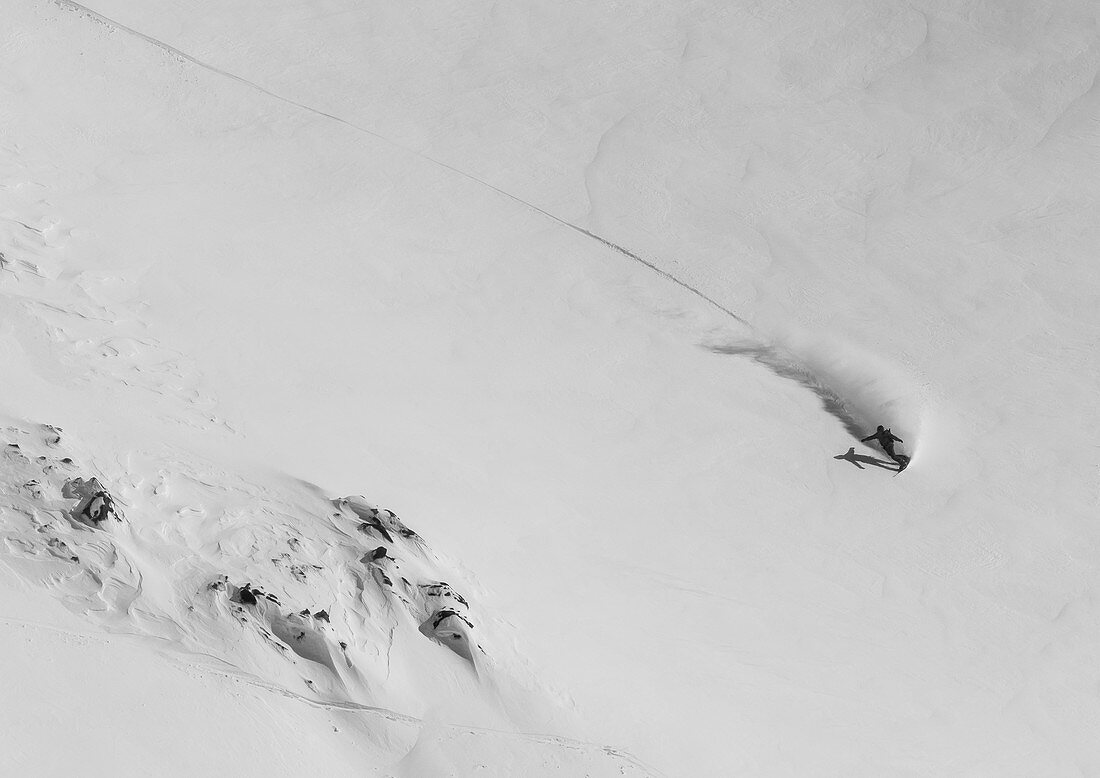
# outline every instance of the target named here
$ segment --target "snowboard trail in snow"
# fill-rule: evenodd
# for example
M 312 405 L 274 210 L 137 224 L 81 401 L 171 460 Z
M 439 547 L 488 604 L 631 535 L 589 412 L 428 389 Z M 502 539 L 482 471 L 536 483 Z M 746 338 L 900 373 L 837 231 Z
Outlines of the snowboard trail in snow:
M 298 101 L 191 55 L 165 42 L 122 24 L 72 0 L 52 0 L 60 7 L 85 15 L 99 23 L 136 37 L 178 58 L 294 107 L 338 123 L 453 173 L 486 188 L 643 266 L 660 277 L 678 286 L 747 329 L 751 339 L 711 346 L 713 352 L 748 357 L 780 377 L 797 383 L 813 392 L 820 399 L 825 410 L 839 420 L 853 437 L 860 439 L 878 423 L 890 424 L 907 434 L 915 434 L 920 425 L 918 403 L 911 402 L 911 388 L 891 379 L 890 365 L 880 365 L 886 372 L 868 372 L 869 363 L 856 364 L 848 357 L 839 360 L 835 351 L 796 350 L 772 343 L 749 321 L 701 290 L 627 248 L 465 171 L 339 116 Z
M 642 265 L 666 280 L 677 285 L 743 325 L 751 328 L 749 322 L 696 287 L 666 271 L 632 251 L 591 231 L 558 216 L 524 199 L 454 166 L 425 154 L 351 121 L 280 94 L 252 81 L 197 58 L 165 42 L 120 23 L 72 0 L 52 0 L 59 6 L 85 15 L 99 23 L 136 37 L 172 55 L 206 70 L 239 83 L 272 98 L 302 110 L 334 121 L 449 171 L 497 193 L 506 198 L 594 241 Z
M 822 339 L 791 338 L 771 345 L 748 341 L 728 341 L 711 343 L 709 347 L 714 353 L 746 357 L 765 367 L 776 375 L 801 385 L 817 396 L 826 412 L 841 422 L 847 432 L 858 441 L 874 431 L 876 424 L 891 427 L 905 439 L 910 455 L 914 452 L 922 424 L 924 402 L 918 387 L 895 367 L 846 343 Z

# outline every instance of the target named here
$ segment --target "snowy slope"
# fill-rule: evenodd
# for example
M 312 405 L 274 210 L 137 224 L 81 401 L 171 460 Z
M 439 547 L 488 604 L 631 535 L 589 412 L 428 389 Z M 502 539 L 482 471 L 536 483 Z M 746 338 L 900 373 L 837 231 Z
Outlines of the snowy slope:
M 502 775 L 648 768 L 587 743 L 607 743 L 670 775 L 1072 775 L 1097 769 L 1095 561 L 1097 336 L 1095 77 L 1099 67 L 1095 11 L 1088 3 L 528 4 L 524 6 L 330 3 L 9 4 L 3 49 L 0 178 L 0 340 L 11 443 L 28 437 L 31 457 L 4 464 L 6 566 L 93 617 L 83 623 L 170 640 L 178 654 L 210 653 L 243 675 L 312 700 L 392 708 L 402 715 L 383 736 L 360 718 L 345 762 L 391 770 L 427 718 L 453 728 L 431 741 L 451 766 L 408 761 L 407 775 L 467 774 L 456 753 Z M 360 492 L 408 517 L 432 548 L 393 546 L 416 589 L 391 590 L 374 575 L 358 513 L 326 500 Z M 411 594 L 444 579 L 469 601 L 491 673 L 418 630 L 439 604 Z M 126 520 L 105 531 L 73 526 L 59 490 L 74 475 L 96 475 L 123 501 Z M 900 478 L 867 461 L 853 430 L 888 423 L 916 459 Z M 245 581 L 277 596 L 241 624 L 230 602 Z M 50 450 L 39 423 L 64 427 L 75 449 Z M 49 457 L 78 462 L 71 475 Z
M 479 762 L 526 774 L 548 771 L 645 774 L 633 759 L 597 745 L 517 732 L 516 725 L 538 722 L 539 701 L 523 678 L 507 671 L 508 649 L 496 647 L 466 598 L 438 575 L 441 565 L 422 539 L 389 510 L 375 508 L 360 497 L 325 500 L 312 487 L 254 475 L 249 481 L 193 459 L 182 461 L 165 452 L 132 451 L 124 463 L 112 463 L 85 451 L 58 428 L 7 424 L 2 467 L 10 487 L 3 496 L 5 567 L 37 591 L 47 590 L 70 611 L 166 655 L 226 693 L 224 678 L 251 687 L 237 729 L 251 731 L 251 717 L 266 713 L 280 729 L 292 731 L 294 718 L 325 718 L 343 733 L 336 763 L 340 773 L 375 767 L 396 775 L 473 771 Z M 248 745 L 230 750 L 242 774 L 288 773 L 302 756 L 282 751 L 313 751 L 298 740 L 272 744 L 269 731 L 263 739 L 278 758 L 257 760 Z M 124 682 L 97 701 L 87 696 L 79 714 L 130 730 L 132 723 L 110 719 L 110 705 L 132 708 L 134 648 L 123 643 Z M 103 518 L 83 510 L 82 485 L 92 477 L 113 487 L 113 511 Z M 60 769 L 38 760 L 33 747 L 5 755 L 10 765 L 34 772 Z M 8 619 L 8 623 L 30 631 L 29 643 L 42 638 L 41 620 Z M 164 714 L 169 729 L 193 727 L 194 712 Z M 105 772 L 112 765 L 91 743 L 71 755 L 80 763 L 85 749 Z M 27 694 L 37 708 L 30 721 L 50 716 L 56 703 Z M 140 754 L 127 753 L 116 767 L 148 769 Z M 188 758 L 172 769 L 193 775 L 196 760 Z M 29 610 L 14 596 L 7 601 L 16 613 Z M 210 702 L 189 704 L 201 715 Z M 80 660 L 85 672 L 96 663 Z M 28 659 L 14 650 L 16 663 Z M 269 693 L 256 701 L 255 689 Z M 166 685 L 180 685 L 171 674 Z

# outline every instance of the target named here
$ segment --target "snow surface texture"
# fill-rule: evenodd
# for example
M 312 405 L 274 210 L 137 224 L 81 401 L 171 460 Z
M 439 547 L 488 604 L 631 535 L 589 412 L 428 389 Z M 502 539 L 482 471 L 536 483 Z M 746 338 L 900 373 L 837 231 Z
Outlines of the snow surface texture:
M 508 678 L 484 647 L 468 601 L 438 575 L 442 565 L 420 538 L 391 511 L 375 508 L 358 496 L 327 501 L 313 489 L 243 481 L 217 469 L 162 458 L 155 465 L 136 451 L 123 471 L 98 471 L 93 483 L 117 485 L 111 515 L 99 514 L 82 489 L 92 453 L 68 444 L 58 428 L 9 424 L 3 431 L 2 470 L 9 485 L 0 501 L 6 568 L 35 586 L 48 590 L 71 611 L 93 619 L 110 631 L 139 637 L 205 669 L 239 678 L 256 686 L 358 715 L 350 731 L 371 754 L 362 767 L 386 767 L 385 774 L 410 775 L 475 772 L 484 761 L 528 774 L 547 769 L 613 775 L 643 775 L 647 772 L 634 760 L 609 748 L 546 736 L 522 735 L 504 727 L 529 719 L 538 701 Z M 433 731 L 409 711 L 446 717 Z M 506 710 L 522 700 L 525 709 Z
M 1097 11 L 1091 2 L 572 3 L 148 2 L 6 2 L 0 68 L 0 345 L 3 425 L 4 661 L 19 670 L 4 728 L 19 745 L 2 755 L 6 772 L 454 775 L 1088 775 L 1100 770 L 1096 512 L 1100 318 Z M 903 438 L 914 464 L 895 479 L 881 452 L 855 442 L 881 422 Z M 93 478 L 112 496 L 119 518 L 92 519 Z M 404 534 L 382 504 L 396 507 L 431 544 Z M 68 752 L 52 745 L 56 725 L 78 734 Z M 247 738 L 225 736 L 233 721 L 255 722 Z

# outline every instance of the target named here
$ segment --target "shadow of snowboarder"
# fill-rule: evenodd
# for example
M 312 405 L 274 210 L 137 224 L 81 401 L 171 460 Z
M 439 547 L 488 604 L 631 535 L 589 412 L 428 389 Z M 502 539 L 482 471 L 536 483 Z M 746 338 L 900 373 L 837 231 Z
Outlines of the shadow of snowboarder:
M 894 464 L 877 459 L 872 456 L 857 454 L 853 446 L 845 453 L 834 457 L 833 459 L 847 461 L 851 463 L 861 470 L 865 469 L 863 463 L 892 471 L 898 471 L 898 467 Z

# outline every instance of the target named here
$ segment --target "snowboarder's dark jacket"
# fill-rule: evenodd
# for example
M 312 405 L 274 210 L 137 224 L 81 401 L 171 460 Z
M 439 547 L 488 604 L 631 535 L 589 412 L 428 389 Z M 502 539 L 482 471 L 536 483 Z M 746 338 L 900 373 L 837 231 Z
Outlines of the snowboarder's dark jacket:
M 885 449 L 890 450 L 893 446 L 893 442 L 904 442 L 902 439 L 892 434 L 891 430 L 883 428 L 880 424 L 875 433 L 862 439 L 861 442 L 868 442 L 872 440 L 877 440 Z

